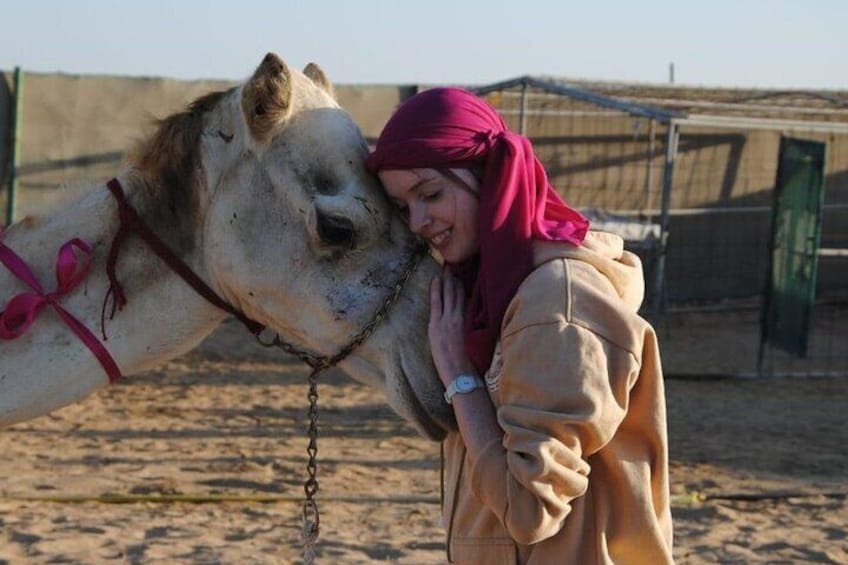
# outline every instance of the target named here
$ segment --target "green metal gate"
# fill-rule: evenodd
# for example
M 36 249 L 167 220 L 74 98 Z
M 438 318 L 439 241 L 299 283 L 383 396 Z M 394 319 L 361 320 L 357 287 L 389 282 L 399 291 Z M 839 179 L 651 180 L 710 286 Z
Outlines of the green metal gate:
M 762 366 L 763 344 L 767 343 L 801 357 L 806 356 L 810 316 L 815 296 L 823 196 L 826 144 L 821 142 L 781 137 L 772 222 L 771 258 L 761 319 L 761 341 L 759 366 Z

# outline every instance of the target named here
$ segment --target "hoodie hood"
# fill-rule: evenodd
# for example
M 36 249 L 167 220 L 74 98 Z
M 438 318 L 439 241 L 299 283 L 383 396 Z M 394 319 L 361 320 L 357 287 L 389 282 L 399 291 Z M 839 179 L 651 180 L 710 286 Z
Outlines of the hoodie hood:
M 589 231 L 581 246 L 575 246 L 560 242 L 534 242 L 534 266 L 536 267 L 548 261 L 559 258 L 566 258 L 580 261 L 590 264 L 609 280 L 623 302 L 636 312 L 642 304 L 645 292 L 643 268 L 640 258 L 633 253 L 624 249 L 624 240 L 619 236 L 608 232 Z

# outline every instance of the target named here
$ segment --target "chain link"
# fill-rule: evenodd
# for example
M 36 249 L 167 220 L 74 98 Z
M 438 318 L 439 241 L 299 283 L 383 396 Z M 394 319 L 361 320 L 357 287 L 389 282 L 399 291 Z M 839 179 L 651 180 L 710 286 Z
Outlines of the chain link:
M 315 554 L 315 546 L 317 542 L 320 530 L 320 516 L 317 504 L 314 498 L 320 488 L 317 479 L 317 453 L 318 417 L 319 417 L 317 404 L 318 398 L 318 375 L 323 368 L 313 368 L 308 378 L 309 386 L 308 398 L 309 404 L 308 412 L 309 422 L 307 433 L 308 441 L 307 452 L 308 456 L 307 469 L 308 477 L 304 484 L 305 499 L 302 510 L 302 530 L 301 534 L 303 547 L 303 559 L 305 565 L 310 565 L 314 562 Z
M 426 246 L 418 244 L 413 250 L 402 275 L 373 317 L 349 343 L 333 356 L 319 355 L 303 349 L 281 339 L 278 334 L 270 341 L 262 341 L 261 334 L 256 336 L 258 342 L 265 347 L 277 347 L 304 362 L 312 369 L 308 378 L 309 388 L 307 397 L 309 405 L 307 413 L 309 420 L 307 431 L 308 444 L 307 479 L 304 483 L 305 500 L 303 504 L 302 527 L 303 558 L 306 565 L 310 565 L 314 562 L 316 545 L 320 531 L 320 515 L 315 497 L 320 487 L 317 479 L 318 401 L 318 377 L 321 372 L 336 365 L 367 340 L 392 307 L 415 270 L 426 250 Z

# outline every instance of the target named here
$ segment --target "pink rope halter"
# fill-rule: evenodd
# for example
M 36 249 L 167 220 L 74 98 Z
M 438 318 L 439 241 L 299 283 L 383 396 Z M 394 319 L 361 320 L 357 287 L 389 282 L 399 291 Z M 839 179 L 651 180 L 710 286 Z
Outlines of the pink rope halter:
M 90 330 L 60 304 L 59 300 L 71 292 L 88 274 L 91 264 L 91 247 L 81 239 L 74 238 L 62 245 L 57 256 L 56 267 L 57 289 L 52 292 L 45 292 L 40 283 L 24 261 L 10 248 L 0 241 L 0 261 L 19 279 L 32 289 L 32 292 L 23 292 L 12 297 L 0 313 L 0 339 L 11 340 L 20 337 L 31 327 L 40 311 L 47 305 L 51 305 L 59 316 L 93 353 L 107 373 L 110 383 L 119 379 L 122 375 L 115 361 L 106 349 Z M 82 257 L 82 261 L 78 260 L 76 250 Z
M 94 354 L 108 375 L 111 384 L 123 376 L 115 361 L 97 337 L 59 303 L 60 299 L 72 291 L 88 274 L 92 262 L 90 245 L 75 237 L 61 247 L 57 258 L 56 269 L 58 286 L 55 292 L 46 293 L 25 262 L 0 240 L 0 261 L 18 278 L 28 285 L 34 292 L 25 292 L 14 296 L 0 313 L 0 339 L 11 340 L 21 336 L 31 327 L 41 309 L 50 304 L 61 318 Z M 110 318 L 127 303 L 127 298 L 116 274 L 116 268 L 121 246 L 131 234 L 135 233 L 179 276 L 197 292 L 212 304 L 237 318 L 257 337 L 265 329 L 264 325 L 248 317 L 220 297 L 152 232 L 128 202 L 119 181 L 113 177 L 106 185 L 118 204 L 120 225 L 108 253 L 106 269 L 110 285 L 104 301 L 101 313 L 101 327 L 104 342 L 106 338 L 104 325 L 109 297 L 113 299 Z M 75 249 L 83 258 L 82 262 L 78 261 Z

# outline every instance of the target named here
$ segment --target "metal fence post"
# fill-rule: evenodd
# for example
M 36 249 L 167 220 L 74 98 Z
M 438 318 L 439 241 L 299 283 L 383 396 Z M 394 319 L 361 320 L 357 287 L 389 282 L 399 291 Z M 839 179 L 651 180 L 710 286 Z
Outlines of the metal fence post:
M 15 67 L 14 74 L 14 93 L 15 97 L 14 112 L 13 135 L 11 145 L 12 150 L 9 181 L 5 224 L 10 225 L 14 221 L 16 213 L 16 204 L 18 180 L 17 174 L 20 161 L 20 143 L 22 127 L 23 107 L 23 73 L 20 67 Z
M 654 323 L 657 324 L 664 307 L 665 297 L 665 268 L 670 210 L 670 204 L 673 176 L 677 153 L 679 137 L 679 126 L 673 118 L 668 125 L 666 145 L 666 155 L 663 172 L 663 183 L 661 199 L 660 236 L 659 248 L 653 284 L 653 307 Z

